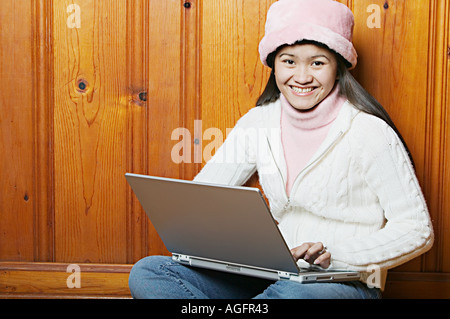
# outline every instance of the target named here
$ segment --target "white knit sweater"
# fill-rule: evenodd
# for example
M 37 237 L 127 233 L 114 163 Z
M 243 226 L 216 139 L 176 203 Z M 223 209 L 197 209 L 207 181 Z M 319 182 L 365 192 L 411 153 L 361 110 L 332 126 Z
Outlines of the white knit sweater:
M 289 198 L 286 192 L 286 164 L 281 143 L 280 126 L 281 107 L 279 100 L 266 106 L 253 108 L 240 119 L 223 144 L 195 178 L 196 181 L 230 185 L 243 185 L 257 170 L 263 191 L 269 202 L 270 208 L 289 247 L 294 248 L 305 242 L 323 242 L 331 254 L 331 268 L 363 271 L 362 281 L 366 281 L 374 264 L 381 268 L 380 286 L 383 290 L 387 270 L 410 260 L 430 249 L 434 239 L 432 225 L 424 198 L 406 151 L 395 132 L 382 120 L 357 110 L 349 102 L 345 103 L 322 145 L 307 165 L 296 178 Z

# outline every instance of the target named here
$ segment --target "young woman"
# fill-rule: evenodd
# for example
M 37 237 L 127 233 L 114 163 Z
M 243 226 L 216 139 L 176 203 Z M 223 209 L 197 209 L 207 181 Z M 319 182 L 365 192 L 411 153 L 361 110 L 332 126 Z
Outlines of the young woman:
M 130 274 L 130 289 L 135 298 L 379 298 L 385 282 L 387 270 L 410 260 L 427 251 L 433 243 L 433 230 L 425 201 L 416 177 L 409 152 L 401 136 L 382 106 L 359 85 L 348 70 L 356 66 L 357 56 L 352 43 L 353 15 L 346 6 L 331 0 L 280 0 L 272 5 L 267 16 L 266 33 L 259 46 L 262 63 L 273 69 L 266 88 L 254 108 L 241 118 L 222 146 L 196 177 L 195 181 L 232 185 L 243 185 L 257 170 L 263 191 L 268 199 L 272 213 L 295 259 L 300 263 L 316 264 L 324 268 L 357 270 L 362 272 L 361 282 L 303 284 L 287 281 L 275 282 L 183 266 L 166 257 L 147 257 L 137 263 Z M 368 282 L 374 269 L 378 271 L 378 282 Z M 249 129 L 258 134 L 244 134 Z

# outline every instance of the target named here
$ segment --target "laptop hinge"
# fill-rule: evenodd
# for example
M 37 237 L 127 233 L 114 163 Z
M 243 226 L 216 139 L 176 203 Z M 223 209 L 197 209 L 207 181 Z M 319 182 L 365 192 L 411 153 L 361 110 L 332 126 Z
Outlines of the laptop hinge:
M 190 258 L 190 257 L 185 255 L 177 254 L 175 255 L 174 253 L 173 258 L 173 259 L 179 262 L 184 263 L 190 264 L 191 259 Z
M 287 272 L 278 271 L 278 275 L 280 279 L 290 279 L 291 275 Z

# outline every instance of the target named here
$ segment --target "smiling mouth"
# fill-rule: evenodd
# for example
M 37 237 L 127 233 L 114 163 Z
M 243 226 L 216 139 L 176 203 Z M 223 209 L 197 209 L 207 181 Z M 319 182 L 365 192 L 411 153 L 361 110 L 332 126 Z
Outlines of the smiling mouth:
M 297 87 L 293 86 L 291 86 L 291 89 L 295 92 L 301 94 L 309 93 L 316 89 L 316 87 L 302 88 Z

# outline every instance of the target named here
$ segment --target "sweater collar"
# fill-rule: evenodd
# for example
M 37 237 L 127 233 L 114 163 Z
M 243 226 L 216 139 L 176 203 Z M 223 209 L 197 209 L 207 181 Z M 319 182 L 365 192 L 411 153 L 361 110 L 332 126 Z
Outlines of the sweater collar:
M 301 112 L 294 108 L 288 101 L 283 94 L 280 94 L 280 100 L 283 123 L 283 125 L 288 125 L 294 128 L 304 130 L 314 130 L 328 125 L 336 119 L 346 99 L 340 95 L 338 86 L 336 85 L 329 95 L 312 110 L 307 112 Z
M 281 114 L 282 108 L 280 98 L 278 100 L 266 107 L 273 110 L 268 119 L 268 128 L 275 128 L 275 130 L 268 130 L 267 135 L 267 141 L 269 144 L 269 148 L 282 177 L 286 179 L 287 173 L 287 169 L 283 150 L 281 146 Z M 348 100 L 343 105 L 337 117 L 332 124 L 325 140 L 310 162 L 315 161 L 317 156 L 324 153 L 333 143 L 348 131 L 354 118 L 360 111 L 353 106 Z

